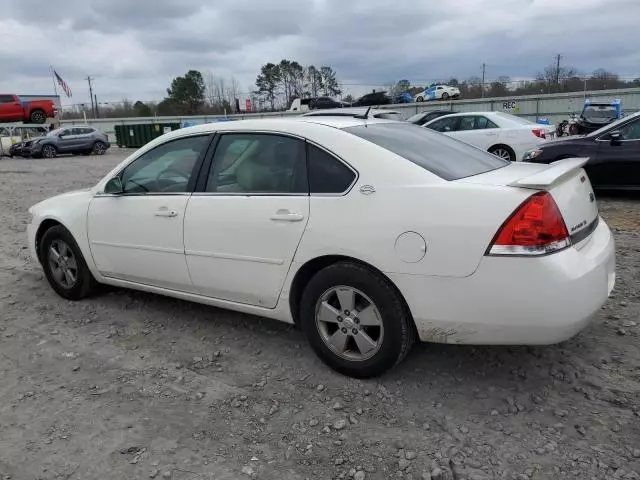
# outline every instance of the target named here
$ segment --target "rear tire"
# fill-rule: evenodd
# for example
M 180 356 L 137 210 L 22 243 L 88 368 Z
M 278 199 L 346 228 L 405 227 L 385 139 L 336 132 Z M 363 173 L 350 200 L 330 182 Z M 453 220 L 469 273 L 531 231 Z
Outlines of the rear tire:
M 92 153 L 96 155 L 104 155 L 106 152 L 107 147 L 105 143 L 100 141 L 96 141 L 98 142 L 95 142 L 92 149 Z
M 30 122 L 36 124 L 44 124 L 46 121 L 46 115 L 44 111 L 39 109 L 38 109 L 31 111 L 29 118 Z
M 516 156 L 514 151 L 509 146 L 505 145 L 497 145 L 490 148 L 488 152 L 493 154 L 501 158 L 512 162 L 516 161 Z
M 420 96 L 416 98 L 416 102 L 424 102 L 424 97 Z
M 444 92 L 441 97 L 443 101 L 445 101 L 449 99 L 449 94 L 446 92 Z
M 98 284 L 88 268 L 81 251 L 70 232 L 61 225 L 55 225 L 45 232 L 39 246 L 39 256 L 46 277 L 53 290 L 60 296 L 69 300 L 79 300 L 90 296 L 97 290 Z
M 327 267 L 315 274 L 305 288 L 300 304 L 300 324 L 311 346 L 325 364 L 342 374 L 358 378 L 367 378 L 377 376 L 398 364 L 407 354 L 415 341 L 416 333 L 412 318 L 401 296 L 389 281 L 368 267 L 352 262 L 338 262 Z

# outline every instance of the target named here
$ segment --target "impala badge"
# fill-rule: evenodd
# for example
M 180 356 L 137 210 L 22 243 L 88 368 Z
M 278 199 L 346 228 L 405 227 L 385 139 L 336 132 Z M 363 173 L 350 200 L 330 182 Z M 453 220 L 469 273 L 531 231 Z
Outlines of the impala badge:
M 370 185 L 362 185 L 359 190 L 361 194 L 366 195 L 370 195 L 376 192 L 374 186 Z

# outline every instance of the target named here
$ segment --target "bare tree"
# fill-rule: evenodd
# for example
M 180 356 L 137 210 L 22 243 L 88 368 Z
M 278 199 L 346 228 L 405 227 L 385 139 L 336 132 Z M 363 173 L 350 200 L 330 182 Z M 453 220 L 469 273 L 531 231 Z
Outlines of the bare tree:
M 212 71 L 208 71 L 204 73 L 205 91 L 205 96 L 207 103 L 209 107 L 213 107 L 216 103 L 215 90 L 215 76 Z
M 228 104 L 233 112 L 235 112 L 235 102 L 238 97 L 240 90 L 240 85 L 238 81 L 232 76 L 225 90 L 225 96 Z

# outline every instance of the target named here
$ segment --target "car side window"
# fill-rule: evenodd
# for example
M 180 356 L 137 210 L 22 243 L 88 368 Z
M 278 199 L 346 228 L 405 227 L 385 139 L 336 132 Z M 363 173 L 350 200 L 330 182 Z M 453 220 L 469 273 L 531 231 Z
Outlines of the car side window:
M 79 135 L 83 134 L 83 130 L 85 129 L 79 128 L 75 128 L 71 129 L 71 135 Z
M 482 116 L 477 116 L 476 119 L 475 125 L 475 129 L 485 129 L 498 128 L 498 126 L 486 117 Z
M 13 97 L 10 95 L 0 95 L 0 103 L 12 103 L 13 101 Z
M 147 193 L 186 193 L 189 181 L 194 174 L 194 169 L 198 159 L 205 151 L 209 142 L 209 135 L 200 135 L 182 138 L 164 143 L 145 153 L 128 165 L 121 173 L 121 182 L 123 186 L 124 193 L 142 194 Z
M 469 130 L 473 130 L 475 125 L 475 118 L 477 117 L 471 116 L 463 116 L 465 117 L 460 117 L 460 121 L 459 126 L 457 130 L 460 131 Z
M 438 120 L 426 127 L 439 132 L 448 132 L 456 130 L 457 122 L 459 121 L 459 117 L 451 117 L 449 118 L 445 118 Z
M 619 129 L 619 131 L 623 140 L 640 140 L 640 118 L 632 122 Z
M 307 163 L 310 194 L 340 194 L 346 191 L 356 178 L 356 174 L 342 162 L 327 152 L 311 144 L 307 144 Z
M 306 166 L 305 144 L 302 140 L 277 134 L 229 133 L 221 136 L 215 151 L 211 171 L 207 180 L 206 192 L 225 194 L 308 194 L 308 186 Z

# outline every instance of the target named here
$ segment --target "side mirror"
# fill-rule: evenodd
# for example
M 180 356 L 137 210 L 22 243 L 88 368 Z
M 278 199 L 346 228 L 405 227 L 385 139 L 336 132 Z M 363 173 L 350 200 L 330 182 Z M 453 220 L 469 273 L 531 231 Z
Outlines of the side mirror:
M 107 182 L 104 189 L 104 193 L 109 194 L 115 195 L 122 194 L 124 190 L 120 177 L 114 177 Z
M 609 138 L 612 143 L 621 141 L 623 139 L 622 136 L 621 132 L 616 130 L 609 133 Z

